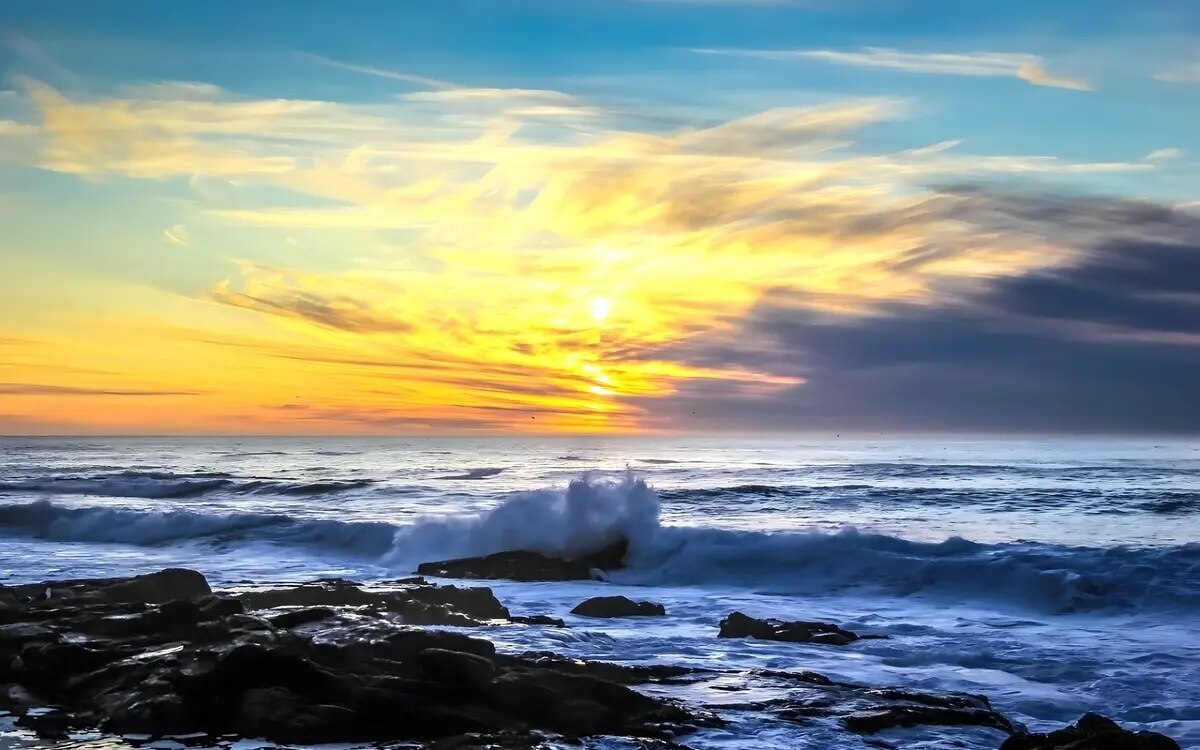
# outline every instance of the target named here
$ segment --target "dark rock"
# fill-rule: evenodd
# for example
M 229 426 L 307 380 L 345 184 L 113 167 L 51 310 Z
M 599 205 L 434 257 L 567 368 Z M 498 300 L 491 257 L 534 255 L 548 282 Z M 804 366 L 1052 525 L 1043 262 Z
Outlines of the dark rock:
M 481 613 L 508 615 L 488 590 L 416 585 L 394 591 L 371 591 L 345 581 L 325 581 L 308 586 L 246 592 L 234 598 L 210 594 L 206 586 L 169 586 L 187 597 L 166 596 L 171 576 L 46 584 L 52 597 L 37 597 L 18 586 L 0 590 L 9 614 L 0 626 L 0 708 L 28 716 L 32 707 L 57 706 L 54 717 L 35 711 L 28 724 L 47 737 L 62 737 L 67 728 L 97 728 L 113 733 L 239 735 L 295 744 L 431 742 L 473 733 L 514 742 L 542 731 L 577 736 L 599 733 L 628 737 L 668 738 L 708 721 L 671 703 L 637 692 L 626 685 L 689 673 L 678 668 L 607 665 L 539 654 L 498 656 L 492 643 L 458 633 L 415 629 L 383 617 L 362 617 L 370 611 L 397 613 L 406 622 L 412 612 L 442 612 L 466 619 L 459 606 Z M 144 589 L 154 603 L 124 601 L 131 590 Z M 263 616 L 242 613 L 242 605 L 263 610 Z M 275 604 L 289 609 L 270 612 Z
M 566 627 L 565 622 L 560 619 L 551 617 L 544 615 L 532 615 L 530 616 L 512 616 L 508 617 L 508 621 L 515 624 L 538 625 L 543 625 L 561 628 Z
M 859 635 L 830 623 L 802 621 L 789 622 L 772 619 L 759 619 L 748 616 L 740 612 L 734 612 L 720 622 L 719 638 L 752 638 L 764 640 L 795 642 L 809 642 L 830 645 L 845 645 L 860 639 Z
M 1012 727 L 1009 721 L 994 711 L 980 708 L 919 705 L 900 705 L 855 712 L 843 717 L 843 724 L 850 731 L 860 733 L 872 733 L 896 727 L 908 727 L 924 725 L 955 725 L 985 726 L 1011 731 Z
M 623 568 L 628 543 L 623 540 L 601 550 L 569 559 L 550 556 L 537 552 L 521 550 L 496 553 L 491 555 L 423 563 L 416 569 L 419 574 L 446 578 L 491 579 L 504 579 L 520 581 L 555 581 L 588 580 L 598 577 L 596 571 L 604 572 Z
M 676 681 L 703 672 L 703 670 L 669 665 L 628 665 L 594 661 L 587 661 L 563 657 L 551 652 L 526 652 L 516 656 L 496 655 L 497 663 L 517 665 L 536 665 L 537 667 L 577 675 L 586 675 L 625 685 L 634 685 L 655 682 Z
M 354 733 L 355 715 L 351 710 L 338 706 L 326 704 L 309 704 L 284 688 L 273 687 L 248 690 L 242 695 L 233 729 L 243 737 L 268 737 L 278 742 L 310 744 L 332 742 Z
M 336 616 L 337 612 L 329 607 L 301 607 L 287 610 L 278 614 L 273 615 L 266 618 L 274 627 L 288 629 L 298 627 L 327 619 Z
M 31 604 L 36 603 L 57 606 L 64 603 L 75 604 L 86 601 L 97 602 L 144 603 L 156 604 L 178 599 L 197 599 L 211 595 L 211 589 L 202 574 L 189 569 L 167 569 L 155 573 L 127 578 L 71 580 L 19 585 L 10 587 L 0 586 L 0 601 Z
M 571 610 L 571 614 L 587 617 L 598 618 L 608 618 L 634 616 L 662 616 L 666 614 L 665 607 L 661 604 L 645 601 L 636 602 L 624 596 L 605 596 L 592 598 L 584 601 Z
M 1087 713 L 1073 725 L 1047 733 L 1031 733 L 1019 732 L 1012 735 L 1001 745 L 1001 750 L 1179 750 L 1180 746 L 1172 739 L 1156 732 L 1124 730 L 1112 720 L 1094 713 Z
M 482 691 L 492 682 L 496 674 L 495 664 L 489 659 L 480 655 L 431 647 L 422 651 L 419 655 L 419 660 L 424 676 L 431 681 L 459 685 L 470 691 Z
M 364 589 L 354 583 L 338 579 L 329 579 L 301 585 L 241 593 L 238 598 L 248 609 L 257 610 L 285 607 L 313 608 L 318 607 L 364 607 L 399 615 L 404 623 L 416 625 L 476 626 L 487 620 L 508 618 L 508 611 L 487 588 L 464 588 L 415 584 L 396 589 L 377 591 Z

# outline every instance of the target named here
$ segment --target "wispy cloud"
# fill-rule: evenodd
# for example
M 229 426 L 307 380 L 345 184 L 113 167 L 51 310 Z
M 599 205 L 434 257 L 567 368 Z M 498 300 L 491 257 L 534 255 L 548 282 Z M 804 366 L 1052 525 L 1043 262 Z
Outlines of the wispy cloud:
M 305 322 L 326 328 L 358 334 L 383 333 L 397 333 L 409 330 L 409 324 L 370 306 L 358 299 L 327 293 L 314 289 L 306 289 L 294 284 L 283 286 L 290 283 L 286 275 L 275 273 L 269 280 L 255 279 L 246 291 L 234 291 L 228 281 L 220 283 L 211 293 L 213 300 L 232 306 Z
M 170 244 L 177 245 L 189 245 L 189 236 L 185 227 L 181 224 L 177 224 L 163 230 L 164 239 Z
M 1144 158 L 1148 161 L 1166 161 L 1179 159 L 1186 157 L 1186 153 L 1183 149 L 1172 147 L 1154 150 Z
M 90 336 L 76 336 L 6 378 L 35 383 L 41 360 L 96 362 L 111 371 L 150 373 L 156 382 L 185 382 L 219 393 L 193 410 L 163 398 L 146 420 L 198 420 L 214 429 L 294 429 L 297 421 L 332 430 L 635 430 L 650 424 L 651 405 L 700 391 L 756 400 L 801 385 L 803 376 L 754 361 L 702 361 L 664 354 L 664 345 L 738 334 L 738 322 L 771 290 L 786 290 L 806 314 L 859 317 L 879 314 L 898 302 L 922 306 L 971 286 L 1066 262 L 1074 251 L 1047 234 L 998 233 L 938 207 L 960 199 L 932 192 L 927 186 L 1023 175 L 1077 175 L 1154 170 L 1155 162 L 1074 161 L 1041 154 L 981 155 L 952 140 L 892 151 L 870 150 L 862 133 L 908 116 L 913 103 L 889 97 L 833 99 L 819 104 L 741 111 L 668 128 L 597 108 L 585 118 L 547 118 L 537 108 L 588 111 L 593 102 L 566 92 L 528 88 L 431 88 L 369 102 L 258 98 L 197 84 L 121 88 L 116 94 L 83 94 L 25 81 L 20 89 L 37 140 L 21 154 L 33 166 L 96 180 L 115 175 L 191 186 L 198 197 L 186 222 L 218 221 L 231 238 L 279 244 L 235 272 L 221 264 L 187 297 L 177 293 L 144 316 L 145 332 L 108 339 L 104 358 Z M 61 419 L 103 424 L 113 416 L 63 406 Z M 163 319 L 197 321 L 192 340 L 164 327 Z M 312 408 L 279 409 L 280 392 Z M 169 227 L 163 239 L 189 241 L 181 227 Z M 301 235 L 303 252 L 286 240 Z
M 446 89 L 459 88 L 458 84 L 443 80 L 411 73 L 372 66 L 346 62 L 307 52 L 301 52 L 300 55 L 306 59 L 334 68 L 400 82 L 437 89 Z
M 1160 72 L 1154 75 L 1154 79 L 1165 82 L 1188 84 L 1200 83 L 1200 62 L 1195 62 L 1177 66 Z
M 698 53 L 737 56 L 773 60 L 815 60 L 834 64 L 926 74 L 1017 78 L 1033 85 L 1084 91 L 1093 90 L 1093 86 L 1086 81 L 1048 73 L 1044 59 L 1033 54 L 991 52 L 945 53 L 907 52 L 890 48 L 868 47 L 851 51 L 823 49 L 696 49 Z
M 131 397 L 154 397 L 195 396 L 200 394 L 196 391 L 176 390 L 145 390 L 55 385 L 24 383 L 0 383 L 0 393 L 12 395 L 39 396 L 108 396 Z

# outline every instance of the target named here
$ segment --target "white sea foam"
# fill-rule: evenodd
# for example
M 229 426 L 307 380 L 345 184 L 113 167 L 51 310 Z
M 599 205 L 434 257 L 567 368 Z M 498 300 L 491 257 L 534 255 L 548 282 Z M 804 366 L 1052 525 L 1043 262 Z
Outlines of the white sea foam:
M 1095 548 L 1026 543 L 982 544 L 955 537 L 934 544 L 848 528 L 835 532 L 763 532 L 662 525 L 658 496 L 644 481 L 630 474 L 616 481 L 583 477 L 565 487 L 519 492 L 482 514 L 424 515 L 407 524 L 306 518 L 266 513 L 208 513 L 183 509 L 154 511 L 100 507 L 65 507 L 46 501 L 0 506 L 0 529 L 54 540 L 152 545 L 173 541 L 246 541 L 313 546 L 374 561 L 402 573 L 422 562 L 521 549 L 566 557 L 591 552 L 623 539 L 630 543 L 629 568 L 613 576 L 616 581 L 642 585 L 721 586 L 812 597 L 849 590 L 890 597 L 916 595 L 1021 606 L 1051 612 L 1141 608 L 1200 609 L 1200 544 L 1152 548 Z

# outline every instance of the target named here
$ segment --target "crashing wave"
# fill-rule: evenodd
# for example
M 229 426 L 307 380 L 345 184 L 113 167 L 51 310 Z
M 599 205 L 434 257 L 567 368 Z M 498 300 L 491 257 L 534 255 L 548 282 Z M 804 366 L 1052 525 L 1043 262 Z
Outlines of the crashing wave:
M 186 473 L 122 471 L 114 473 L 83 476 L 68 475 L 32 480 L 0 483 L 0 493 L 17 492 L 57 495 L 86 495 L 151 499 L 185 499 L 217 493 L 238 494 L 270 494 L 300 496 L 325 494 L 366 487 L 373 483 L 369 480 L 293 481 L 236 478 L 229 474 L 209 472 Z
M 615 582 L 645 585 L 714 586 L 807 596 L 852 592 L 875 596 L 918 596 L 1021 606 L 1051 613 L 1140 607 L 1158 609 L 1200 609 L 1200 544 L 1153 548 L 1090 548 L 1028 543 L 982 544 L 955 537 L 934 544 L 848 528 L 834 533 L 745 531 L 662 525 L 658 495 L 640 479 L 630 475 L 618 481 L 581 478 L 564 487 L 515 493 L 493 509 L 476 514 L 422 516 L 407 524 L 343 521 L 257 513 L 214 514 L 182 509 L 153 511 L 120 508 L 68 507 L 45 501 L 0 506 L 0 530 L 60 541 L 103 542 L 150 545 L 188 540 L 234 542 L 238 540 L 312 546 L 367 558 L 406 573 L 422 562 L 522 549 L 567 556 L 590 552 L 622 539 L 630 541 L 629 568 L 612 576 Z

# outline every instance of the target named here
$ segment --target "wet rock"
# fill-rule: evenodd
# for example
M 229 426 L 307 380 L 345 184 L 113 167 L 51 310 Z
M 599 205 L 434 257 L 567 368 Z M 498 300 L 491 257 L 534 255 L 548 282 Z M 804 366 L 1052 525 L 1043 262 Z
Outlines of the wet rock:
M 211 594 L 211 589 L 203 575 L 196 571 L 185 569 L 166 569 L 160 572 L 126 578 L 73 580 L 0 587 L 0 601 L 15 603 L 39 603 L 44 605 L 77 604 L 82 602 L 163 603 L 180 599 L 197 599 Z
M 568 559 L 525 550 L 502 552 L 480 557 L 473 557 L 422 563 L 417 570 L 419 574 L 445 578 L 492 579 L 503 579 L 521 581 L 557 581 L 586 580 L 603 577 L 597 574 L 623 568 L 628 543 L 624 540 L 598 551 Z
M 514 624 L 541 625 L 562 628 L 567 626 L 562 619 L 554 618 L 544 615 L 532 615 L 530 616 L 512 616 L 508 617 L 508 621 Z
M 1094 713 L 1087 713 L 1073 725 L 1047 733 L 1014 733 L 1001 746 L 1001 750 L 1179 750 L 1180 746 L 1172 739 L 1156 732 L 1125 730 L 1112 720 Z
M 878 688 L 837 681 L 816 673 L 753 670 L 745 674 L 757 678 L 742 683 L 725 681 L 721 688 L 732 692 L 749 689 L 760 695 L 763 689 L 762 680 L 779 681 L 787 697 L 761 702 L 725 704 L 724 708 L 765 711 L 787 721 L 804 724 L 815 719 L 835 719 L 850 732 L 870 734 L 889 729 L 925 725 L 989 727 L 1008 734 L 1013 728 L 1008 719 L 993 709 L 985 696 L 965 693 L 927 693 L 901 688 Z
M 858 733 L 872 733 L 892 728 L 927 725 L 970 726 L 985 726 L 1011 731 L 1012 725 L 1002 715 L 986 708 L 918 705 L 898 705 L 855 712 L 842 717 L 843 724 L 850 731 Z
M 566 658 L 547 651 L 535 652 L 530 651 L 516 656 L 497 655 L 496 659 L 498 663 L 527 664 L 570 674 L 586 675 L 626 685 L 635 685 L 656 682 L 680 681 L 693 675 L 703 674 L 705 670 L 669 665 L 628 665 Z
M 274 627 L 289 629 L 299 627 L 331 618 L 336 616 L 337 612 L 332 607 L 306 607 L 292 608 L 266 618 Z
M 571 610 L 571 614 L 587 617 L 600 618 L 609 618 L 635 616 L 662 616 L 666 614 L 665 607 L 661 604 L 645 601 L 634 601 L 624 596 L 604 596 L 591 598 L 581 603 Z
M 861 638 L 858 634 L 841 628 L 834 624 L 829 623 L 805 621 L 784 621 L 773 619 L 759 619 L 748 616 L 740 612 L 734 612 L 720 622 L 719 638 L 751 638 L 776 641 L 814 643 L 839 646 L 848 644 Z
M 496 667 L 491 659 L 475 654 L 430 647 L 419 654 L 419 659 L 424 677 L 432 681 L 458 685 L 469 691 L 482 691 L 492 682 L 496 675 Z
M 112 733 L 238 735 L 289 743 L 438 741 L 469 734 L 514 738 L 541 731 L 576 736 L 598 733 L 656 739 L 686 732 L 707 719 L 626 686 L 655 677 L 654 669 L 602 665 L 539 655 L 497 655 L 493 643 L 458 633 L 415 629 L 384 617 L 362 617 L 367 610 L 408 613 L 413 602 L 467 618 L 453 607 L 466 606 L 477 612 L 495 613 L 502 608 L 487 589 L 449 589 L 421 584 L 393 591 L 372 591 L 346 581 L 324 581 L 308 586 L 244 592 L 230 606 L 203 586 L 193 586 L 191 599 L 167 599 L 151 605 L 110 597 L 107 592 L 130 590 L 118 580 L 69 583 L 70 598 L 36 599 L 24 591 L 3 590 L 14 621 L 0 626 L 0 707 L 29 715 L 33 706 L 58 706 L 57 716 L 41 721 L 39 732 L 58 738 L 68 727 L 99 728 Z M 146 588 L 155 599 L 164 599 L 164 588 Z M 243 605 L 263 614 L 243 614 Z
M 380 591 L 368 590 L 353 582 L 337 579 L 329 579 L 300 585 L 252 591 L 238 595 L 238 600 L 249 610 L 259 610 L 286 607 L 306 608 L 329 607 L 363 607 L 399 615 L 404 623 L 416 625 L 476 626 L 487 620 L 508 618 L 509 613 L 488 588 L 460 588 L 452 586 L 437 586 L 421 583 Z

